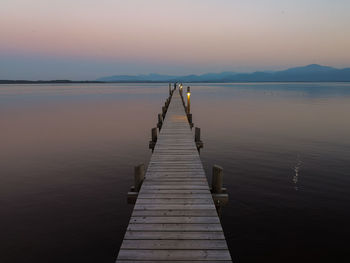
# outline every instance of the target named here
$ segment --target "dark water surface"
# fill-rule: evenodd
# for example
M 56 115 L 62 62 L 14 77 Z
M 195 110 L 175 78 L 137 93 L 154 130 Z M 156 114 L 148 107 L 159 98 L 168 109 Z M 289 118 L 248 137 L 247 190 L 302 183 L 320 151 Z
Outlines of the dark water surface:
M 133 166 L 149 160 L 148 139 L 168 92 L 167 84 L 125 84 L 77 85 L 0 85 L 0 262 L 114 262 L 133 208 L 126 204 L 126 194 L 133 181 Z M 350 84 L 338 83 L 268 83 L 244 84 L 197 84 L 192 86 L 192 112 L 195 125 L 201 127 L 204 146 L 201 155 L 208 176 L 214 163 L 224 167 L 224 183 L 230 193 L 230 205 L 223 210 L 223 226 L 233 259 L 237 262 L 350 262 Z

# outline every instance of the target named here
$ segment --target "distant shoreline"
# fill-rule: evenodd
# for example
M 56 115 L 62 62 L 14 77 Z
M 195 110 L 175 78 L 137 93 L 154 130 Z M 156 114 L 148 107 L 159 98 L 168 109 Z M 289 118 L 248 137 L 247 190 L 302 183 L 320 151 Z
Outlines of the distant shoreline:
M 98 81 L 80 81 L 62 80 L 51 80 L 45 81 L 39 80 L 39 81 L 21 80 L 0 80 L 0 84 L 59 84 L 80 83 L 104 83 L 106 82 Z
M 134 83 L 138 84 L 145 83 L 165 83 L 167 84 L 171 82 L 165 81 L 110 81 L 81 81 L 59 80 L 40 81 L 20 80 L 0 80 L 0 85 L 3 84 L 110 84 L 117 83 L 115 84 L 121 83 L 130 84 Z M 287 80 L 283 81 L 184 81 L 184 83 L 218 83 L 222 84 L 229 83 L 349 83 L 350 81 L 337 81 L 333 80 L 311 81 L 296 81 Z M 177 81 L 180 82 L 182 81 Z

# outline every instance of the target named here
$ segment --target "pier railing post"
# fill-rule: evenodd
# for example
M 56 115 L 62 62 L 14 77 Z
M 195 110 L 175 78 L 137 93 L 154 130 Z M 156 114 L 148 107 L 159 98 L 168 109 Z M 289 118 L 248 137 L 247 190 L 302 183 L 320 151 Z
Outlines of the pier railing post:
M 192 121 L 192 114 L 190 113 L 191 114 L 187 114 L 188 121 L 190 125 L 191 130 L 192 129 L 194 125 Z
M 130 189 L 130 190 L 127 195 L 127 203 L 130 204 L 135 204 L 138 196 L 138 194 L 142 184 L 145 177 L 145 166 L 143 163 L 136 166 L 134 168 L 134 184 Z
M 215 165 L 213 166 L 212 181 L 212 189 L 213 193 L 220 193 L 222 192 L 223 180 L 223 168 L 217 165 Z
M 156 128 L 152 128 L 151 134 L 152 136 L 152 141 L 155 142 L 157 141 L 157 129 Z
M 157 126 L 159 129 L 160 131 L 163 123 L 163 119 L 162 114 L 159 113 L 158 116 L 158 121 Z
M 200 140 L 200 128 L 196 127 L 195 128 L 195 142 L 199 142 Z
M 217 165 L 213 165 L 212 182 L 212 186 L 211 190 L 214 203 L 216 207 L 219 217 L 221 217 L 221 210 L 223 206 L 227 205 L 228 201 L 228 195 L 226 191 L 226 188 L 223 188 L 223 168 Z
M 200 152 L 200 149 L 203 148 L 203 141 L 202 143 L 200 136 L 201 138 L 200 132 L 200 128 L 196 127 L 195 128 L 195 140 L 196 146 L 198 151 Z
M 149 148 L 152 149 L 152 153 L 153 152 L 157 139 L 157 128 L 155 127 L 156 128 L 152 128 L 151 133 L 151 138 L 152 138 L 150 142 L 149 143 Z
M 135 191 L 138 192 L 139 192 L 140 189 L 145 176 L 145 165 L 142 163 L 134 168 L 134 183 Z
M 165 106 L 163 106 L 162 108 L 162 112 L 163 120 L 165 118 L 166 112 L 167 110 Z

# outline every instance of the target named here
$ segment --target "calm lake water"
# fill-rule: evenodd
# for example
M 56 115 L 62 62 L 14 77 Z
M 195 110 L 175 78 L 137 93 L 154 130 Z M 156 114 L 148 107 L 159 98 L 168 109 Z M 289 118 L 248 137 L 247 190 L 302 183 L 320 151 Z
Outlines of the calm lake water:
M 0 85 L 0 262 L 114 262 L 124 235 L 132 209 L 126 202 L 126 194 L 133 182 L 133 167 L 141 162 L 148 163 L 151 154 L 148 148 L 150 129 L 156 125 L 157 118 L 168 92 L 168 84 L 75 84 L 71 85 Z M 224 183 L 230 195 L 230 204 L 224 208 L 222 222 L 233 259 L 238 262 L 349 262 L 350 208 L 350 83 L 243 83 L 239 84 L 192 84 L 191 107 L 195 126 L 201 127 L 204 144 L 201 157 L 209 178 L 213 164 L 224 166 Z

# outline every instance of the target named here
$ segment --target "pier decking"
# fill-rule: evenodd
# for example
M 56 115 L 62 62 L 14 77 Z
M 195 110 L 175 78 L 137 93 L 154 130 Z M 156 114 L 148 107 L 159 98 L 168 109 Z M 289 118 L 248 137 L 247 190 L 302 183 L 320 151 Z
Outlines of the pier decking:
M 221 225 L 194 139 L 187 117 L 179 91 L 175 90 L 172 96 L 165 118 L 146 172 L 145 178 L 140 189 L 128 227 L 118 255 L 117 262 L 203 262 L 231 262 L 231 259 Z

